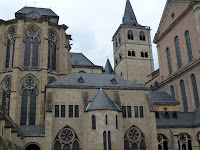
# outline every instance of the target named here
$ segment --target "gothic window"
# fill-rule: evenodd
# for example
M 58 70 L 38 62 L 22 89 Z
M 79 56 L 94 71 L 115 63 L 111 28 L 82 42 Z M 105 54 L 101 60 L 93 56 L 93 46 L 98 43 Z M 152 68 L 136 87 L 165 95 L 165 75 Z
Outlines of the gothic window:
M 167 59 L 168 65 L 169 74 L 171 75 L 172 73 L 172 66 L 171 62 L 170 49 L 168 47 L 166 50 Z
M 140 39 L 141 41 L 145 41 L 145 35 L 143 31 L 141 31 L 140 34 Z
M 133 33 L 130 29 L 127 34 L 127 38 L 130 40 L 134 40 Z
M 74 131 L 68 126 L 67 126 L 61 130 L 57 135 L 54 142 L 54 150 L 59 150 L 63 149 L 64 150 L 80 150 L 79 140 L 78 137 Z
M 14 56 L 15 46 L 16 30 L 13 26 L 9 31 L 7 37 L 8 40 L 6 44 L 7 45 L 6 48 L 6 57 L 5 64 L 5 68 L 8 68 L 13 67 Z
M 175 90 L 173 85 L 171 85 L 170 88 L 172 97 L 175 99 L 176 99 L 175 96 Z
M 94 115 L 92 115 L 92 129 L 96 129 L 96 116 Z
M 127 106 L 128 116 L 128 118 L 132 118 L 132 115 L 131 106 Z
M 2 101 L 2 105 L 1 105 L 4 111 L 8 114 L 9 114 L 10 99 L 11 89 L 11 80 L 9 77 L 8 80 L 7 78 L 3 84 L 3 88 Z
M 25 45 L 24 62 L 24 67 L 27 68 L 36 68 L 34 69 L 38 68 L 38 64 L 39 50 L 39 34 L 38 30 L 34 27 L 31 27 L 31 28 L 27 30 L 25 37 Z
M 183 104 L 184 112 L 188 112 L 187 98 L 185 87 L 184 81 L 182 80 L 181 79 L 180 84 L 181 92 Z
M 124 137 L 124 150 L 132 150 L 130 149 L 139 150 L 146 150 L 146 144 L 144 136 L 140 130 L 138 128 L 134 126 L 132 126 L 126 133 Z
M 195 101 L 196 108 L 199 108 L 199 97 L 197 84 L 195 75 L 193 74 L 192 73 L 191 78 L 192 84 L 194 97 Z
M 107 144 L 106 131 L 104 131 L 103 134 L 103 140 L 104 150 L 107 150 Z
M 182 67 L 182 63 L 180 49 L 179 40 L 178 36 L 176 36 L 174 42 L 175 40 L 175 44 L 176 54 L 178 64 L 178 68 L 181 68 Z
M 191 138 L 188 134 L 184 133 L 182 133 L 178 135 L 178 142 L 179 150 L 192 150 L 192 143 Z
M 48 34 L 48 64 L 47 68 L 52 71 L 55 71 L 56 69 L 56 64 L 57 58 L 56 54 L 57 56 L 57 50 L 56 52 L 57 46 L 57 40 L 56 35 L 54 31 L 50 31 Z
M 191 46 L 190 35 L 189 31 L 186 31 L 185 34 L 186 43 L 188 54 L 188 56 L 189 62 L 193 60 L 192 47 Z
M 157 136 L 158 146 L 158 150 L 168 150 L 168 141 L 167 137 L 161 134 L 158 134 Z
M 22 86 L 22 93 L 21 110 L 21 114 L 20 125 L 35 125 L 36 109 L 37 90 L 37 85 L 34 79 L 30 76 L 24 82 Z

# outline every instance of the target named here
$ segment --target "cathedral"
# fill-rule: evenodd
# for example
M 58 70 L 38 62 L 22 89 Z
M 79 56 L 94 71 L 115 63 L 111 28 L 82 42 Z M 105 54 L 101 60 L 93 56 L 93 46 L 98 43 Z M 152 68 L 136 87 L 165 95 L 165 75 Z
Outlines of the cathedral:
M 0 140 L 0 150 L 200 150 L 200 104 L 199 100 L 200 90 L 200 0 L 167 0 L 158 28 L 153 41 L 157 46 L 159 62 L 159 69 L 154 70 L 150 32 L 151 27 L 139 24 L 132 8 L 130 0 L 126 0 L 126 4 L 122 22 L 112 37 L 113 45 L 114 70 L 108 58 L 105 67 L 96 65 L 92 62 L 82 53 L 74 53 L 70 45 L 73 36 L 67 34 L 68 27 L 64 24 L 58 24 L 59 16 L 49 8 L 24 7 L 15 13 L 15 18 L 11 20 L 0 20 Z

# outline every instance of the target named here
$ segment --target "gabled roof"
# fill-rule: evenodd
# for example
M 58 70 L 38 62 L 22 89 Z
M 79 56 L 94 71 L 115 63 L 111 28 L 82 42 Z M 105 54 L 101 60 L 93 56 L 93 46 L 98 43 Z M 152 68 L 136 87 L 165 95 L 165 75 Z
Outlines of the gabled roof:
M 140 26 L 137 22 L 137 20 L 131 5 L 130 0 L 127 0 L 126 3 L 126 4 L 123 20 L 123 24 L 127 25 Z
M 164 92 L 157 92 L 151 91 L 150 93 L 153 104 L 180 104 L 180 102 L 179 102 L 170 95 L 168 93 Z
M 86 109 L 86 111 L 102 110 L 110 110 L 121 111 L 119 107 L 118 108 L 117 104 L 112 101 L 102 89 L 100 89 L 89 104 L 88 105 Z
M 108 58 L 105 66 L 105 72 L 103 73 L 110 74 L 114 74 L 114 71 Z
M 43 125 L 20 125 L 18 126 L 21 131 L 23 132 L 24 136 L 44 136 L 45 134 L 45 126 Z
M 159 112 L 159 118 L 156 118 L 157 129 L 158 128 L 169 128 L 186 127 L 196 127 L 200 125 L 200 113 L 199 111 L 197 112 L 176 112 L 177 114 L 177 118 L 173 118 L 171 114 L 173 113 L 171 112 L 169 112 L 169 118 L 168 118 L 164 116 L 164 112 Z
M 17 17 L 19 15 L 24 14 L 26 17 L 31 18 L 32 18 L 33 13 L 34 14 L 36 18 L 41 18 L 41 16 L 57 17 L 60 17 L 50 9 L 46 8 L 29 7 L 26 6 L 24 7 L 15 13 L 15 17 Z
M 81 53 L 71 53 L 72 60 L 71 58 L 72 62 L 72 66 L 78 66 L 93 67 L 100 67 L 102 66 L 95 65 L 84 55 Z
M 122 78 L 112 74 L 108 74 L 92 73 L 72 73 L 52 83 L 53 84 L 46 85 L 46 87 L 59 88 L 59 87 L 70 88 L 89 88 L 100 89 L 98 88 L 108 89 L 112 88 L 113 89 L 124 89 L 143 90 L 150 90 L 150 88 L 143 86 L 131 81 L 126 80 Z M 80 77 L 83 81 L 84 82 L 79 82 Z M 114 79 L 116 80 L 113 80 Z M 112 82 L 113 81 L 115 82 Z

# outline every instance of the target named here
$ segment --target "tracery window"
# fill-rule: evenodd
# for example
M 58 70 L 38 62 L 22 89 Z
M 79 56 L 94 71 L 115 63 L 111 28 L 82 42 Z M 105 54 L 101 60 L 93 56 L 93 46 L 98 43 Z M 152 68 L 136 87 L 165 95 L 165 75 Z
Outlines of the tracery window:
M 133 33 L 130 29 L 127 34 L 127 38 L 130 40 L 134 40 L 134 38 Z
M 188 134 L 184 133 L 182 133 L 178 135 L 178 140 L 179 150 L 192 150 L 192 142 L 191 138 Z
M 71 146 L 72 150 L 78 150 L 80 149 L 79 140 L 78 136 L 76 134 L 73 129 L 72 129 L 68 126 L 67 126 L 61 130 L 57 135 L 54 141 L 54 150 L 71 150 L 70 148 Z
M 6 50 L 6 54 L 5 67 L 6 69 L 12 67 L 13 67 L 14 56 L 15 46 L 16 30 L 16 28 L 12 27 L 9 31 L 7 37 L 8 41 L 7 39 L 6 47 L 7 45 Z
M 195 75 L 193 74 L 192 73 L 191 78 L 192 84 L 194 97 L 195 101 L 196 108 L 199 108 L 199 96 L 197 84 Z
M 140 34 L 140 40 L 145 41 L 145 35 L 143 31 L 141 31 Z
M 181 79 L 180 84 L 181 92 L 183 104 L 184 112 L 188 112 L 188 110 L 187 97 L 185 87 L 184 81 L 182 80 Z
M 168 150 L 168 141 L 167 137 L 161 134 L 158 134 L 157 136 L 158 146 L 158 150 Z
M 172 73 L 172 66 L 171 62 L 170 49 L 168 47 L 166 50 L 167 59 L 168 65 L 169 74 L 171 75 Z
M 39 45 L 40 41 L 39 36 L 39 31 L 34 27 L 32 27 L 28 29 L 25 36 L 25 45 L 24 62 L 24 66 L 25 68 L 34 69 L 38 68 L 39 49 Z
M 8 80 L 7 78 L 3 84 L 2 100 L 2 105 L 1 105 L 4 111 L 8 114 L 9 114 L 10 99 L 11 89 L 11 80 L 9 77 Z
M 37 88 L 37 84 L 35 80 L 30 76 L 23 82 L 22 89 L 22 93 L 21 110 L 21 114 L 20 125 L 35 125 L 36 111 L 36 101 L 38 93 Z
M 176 54 L 178 64 L 178 68 L 181 68 L 182 67 L 182 63 L 180 49 L 179 40 L 178 36 L 176 36 L 174 42 L 175 40 L 175 44 Z
M 133 126 L 126 132 L 126 133 L 124 137 L 124 150 L 132 150 L 130 149 L 139 150 L 146 150 L 147 146 L 146 148 L 146 144 L 144 136 L 142 133 L 137 127 Z
M 192 47 L 191 46 L 190 35 L 189 31 L 186 31 L 185 34 L 186 43 L 188 54 L 188 56 L 189 62 L 193 60 Z
M 56 36 L 56 34 L 52 29 L 50 32 L 49 30 L 48 37 L 48 64 L 47 68 L 52 71 L 55 71 L 56 69 L 56 67 L 57 63 L 56 65 L 57 57 L 57 50 L 56 52 L 57 48 L 57 40 L 58 40 Z

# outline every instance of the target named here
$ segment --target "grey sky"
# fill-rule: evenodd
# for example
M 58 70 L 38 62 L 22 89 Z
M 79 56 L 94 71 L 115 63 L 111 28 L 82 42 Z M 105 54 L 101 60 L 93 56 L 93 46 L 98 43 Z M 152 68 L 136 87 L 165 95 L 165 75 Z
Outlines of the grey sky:
M 8 0 L 1 0 L 0 19 L 8 20 L 14 18 L 14 13 L 26 5 L 27 6 L 31 6 L 47 8 L 51 8 L 56 14 L 60 16 L 59 24 L 66 24 L 69 28 L 66 33 L 72 35 L 72 52 L 81 52 L 85 55 L 94 63 L 98 65 L 104 66 L 106 62 L 107 56 L 113 65 L 113 53 L 112 37 L 115 32 L 121 23 L 125 7 L 126 0 Z M 137 18 L 138 23 L 145 26 L 150 26 L 152 30 L 151 35 L 152 41 L 158 26 L 166 1 L 167 0 L 130 0 L 134 11 Z M 152 46 L 153 52 L 155 68 L 156 70 L 158 67 L 157 54 L 157 50 L 155 45 Z

